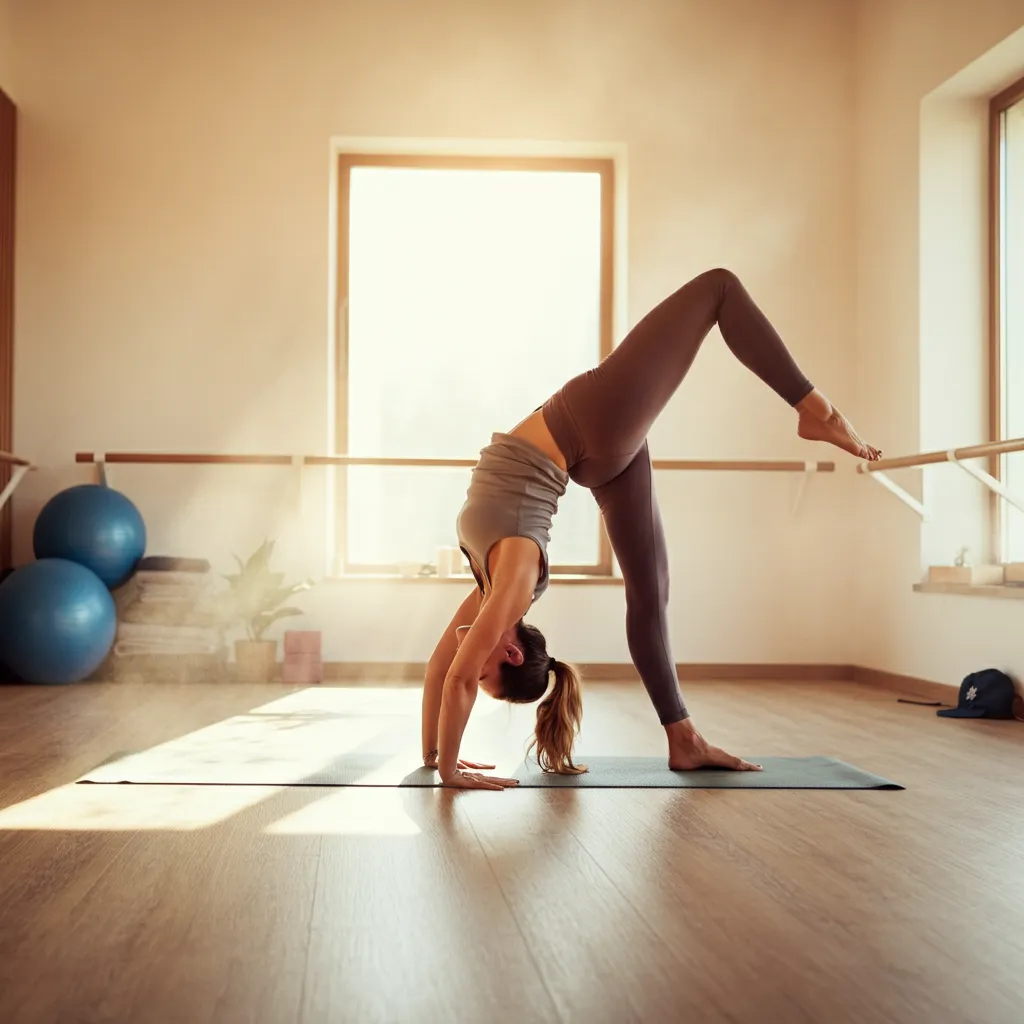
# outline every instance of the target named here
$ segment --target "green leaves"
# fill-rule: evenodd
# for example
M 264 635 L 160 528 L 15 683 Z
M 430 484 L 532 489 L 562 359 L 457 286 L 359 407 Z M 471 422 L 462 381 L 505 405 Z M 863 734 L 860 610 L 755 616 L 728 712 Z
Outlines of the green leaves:
M 296 584 L 284 585 L 285 574 L 271 571 L 270 564 L 275 545 L 274 541 L 266 540 L 244 563 L 237 555 L 233 556 L 239 568 L 238 572 L 224 577 L 231 587 L 225 596 L 224 613 L 229 621 L 243 621 L 251 639 L 258 641 L 272 624 L 284 618 L 302 615 L 304 611 L 295 607 L 280 607 L 293 595 L 309 589 L 315 584 L 311 579 Z
M 301 609 L 294 607 L 284 607 L 271 612 L 264 612 L 256 615 L 249 622 L 248 627 L 250 638 L 255 641 L 261 640 L 266 630 L 274 623 L 288 617 L 300 616 L 305 613 Z

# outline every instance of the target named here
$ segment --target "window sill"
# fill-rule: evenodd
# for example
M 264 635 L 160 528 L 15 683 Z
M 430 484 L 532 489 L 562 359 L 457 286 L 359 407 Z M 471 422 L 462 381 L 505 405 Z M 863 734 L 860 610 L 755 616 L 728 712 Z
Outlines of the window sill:
M 1016 600 L 1024 600 L 1024 585 L 1008 584 L 982 584 L 976 585 L 953 583 L 924 583 L 914 584 L 913 591 L 920 593 L 980 597 Z
M 400 574 L 374 573 L 350 573 L 326 577 L 325 582 L 339 584 L 354 582 L 391 582 L 405 584 L 421 585 L 433 583 L 448 584 L 458 584 L 474 586 L 476 582 L 471 574 L 452 575 L 441 577 L 435 575 L 417 576 L 404 576 Z M 624 583 L 620 576 L 592 575 L 566 575 L 552 575 L 550 582 L 552 587 L 564 585 L 587 585 L 620 586 Z

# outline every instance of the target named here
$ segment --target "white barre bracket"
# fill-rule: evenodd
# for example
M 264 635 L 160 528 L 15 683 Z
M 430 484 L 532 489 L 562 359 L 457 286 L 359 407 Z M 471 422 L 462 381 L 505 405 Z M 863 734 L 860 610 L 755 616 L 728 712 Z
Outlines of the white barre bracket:
M 950 450 L 945 453 L 947 462 L 954 464 L 1019 511 L 1024 512 L 1024 499 L 1013 493 L 1000 481 L 984 470 L 976 466 L 963 461 L 958 456 L 956 450 Z M 901 487 L 890 480 L 884 472 L 859 468 L 860 472 L 864 473 L 875 480 L 920 515 L 923 520 L 929 521 L 930 517 L 927 507 Z M 924 468 L 920 466 L 912 468 Z
M 30 471 L 33 467 L 29 465 L 15 465 L 12 470 L 10 478 L 0 495 L 0 509 L 4 506 L 11 496 L 26 473 Z
M 799 477 L 791 505 L 791 514 L 796 515 L 798 511 L 806 491 L 808 482 L 812 475 L 818 472 L 817 463 L 812 461 L 805 461 L 804 466 L 804 471 Z
M 901 501 L 916 512 L 925 522 L 929 521 L 929 514 L 925 505 L 900 486 L 892 481 L 884 472 L 874 471 L 866 474 L 897 497 Z
M 955 451 L 947 452 L 947 459 L 955 464 L 1019 511 L 1024 512 L 1024 501 L 1006 488 L 1003 483 L 979 467 L 962 462 L 956 457 Z
M 304 509 L 304 482 L 305 476 L 304 472 L 305 462 L 304 456 L 296 454 L 292 454 L 292 467 L 294 472 L 295 490 L 294 497 L 295 503 L 296 513 L 301 519 Z

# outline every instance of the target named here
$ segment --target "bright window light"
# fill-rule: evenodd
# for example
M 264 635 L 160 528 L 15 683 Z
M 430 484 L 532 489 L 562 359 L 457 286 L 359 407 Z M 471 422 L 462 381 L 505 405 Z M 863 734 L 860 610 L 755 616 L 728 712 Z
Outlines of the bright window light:
M 351 454 L 382 457 L 473 458 L 494 433 L 508 431 L 570 378 L 600 361 L 602 221 L 600 173 L 355 166 L 351 170 L 349 194 L 348 446 Z M 455 544 L 454 523 L 469 481 L 469 470 L 359 467 L 348 472 L 348 562 L 373 566 L 432 561 L 438 547 Z M 598 513 L 591 494 L 572 485 L 561 506 L 549 553 L 552 564 L 587 565 L 599 561 Z

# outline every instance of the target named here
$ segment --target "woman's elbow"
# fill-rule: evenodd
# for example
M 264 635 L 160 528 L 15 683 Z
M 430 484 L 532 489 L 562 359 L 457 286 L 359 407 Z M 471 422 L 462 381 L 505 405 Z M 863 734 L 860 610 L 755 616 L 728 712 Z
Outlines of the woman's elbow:
M 475 694 L 478 687 L 478 680 L 463 673 L 455 673 L 451 672 L 445 677 L 444 689 L 445 697 L 460 697 Z
M 453 691 L 459 694 L 470 697 L 474 697 L 478 691 L 479 685 L 479 680 L 475 677 L 468 677 L 458 676 L 453 679 Z

